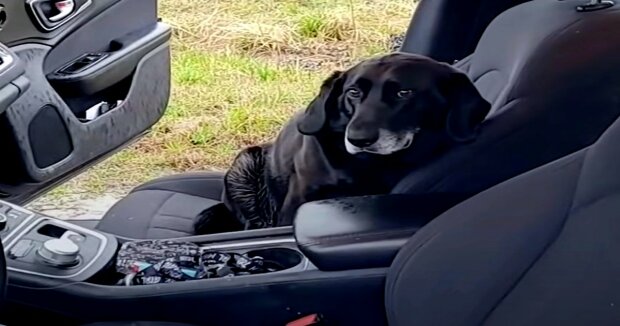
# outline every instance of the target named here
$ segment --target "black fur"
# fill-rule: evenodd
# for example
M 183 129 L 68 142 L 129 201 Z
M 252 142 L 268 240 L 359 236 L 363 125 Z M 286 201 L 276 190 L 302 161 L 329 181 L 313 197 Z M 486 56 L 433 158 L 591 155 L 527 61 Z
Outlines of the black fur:
M 198 217 L 194 225 L 194 227 L 196 234 L 212 234 L 228 232 L 239 231 L 244 229 L 244 225 L 239 222 L 233 214 L 226 206 L 224 203 L 220 203 L 201 212 Z
M 365 61 L 345 72 L 334 72 L 322 85 L 319 93 L 304 112 L 296 114 L 283 129 L 273 143 L 246 148 L 236 157 L 225 177 L 224 203 L 201 213 L 196 224 L 196 233 L 215 233 L 210 228 L 221 230 L 227 228 L 252 229 L 288 225 L 292 224 L 296 209 L 305 202 L 337 197 L 387 193 L 410 170 L 427 163 L 454 144 L 474 140 L 481 122 L 489 111 L 490 107 L 466 76 L 449 66 L 421 56 L 398 53 Z M 358 142 L 360 138 L 380 139 L 366 147 L 347 148 L 344 140 Z M 384 137 L 386 130 L 395 135 L 413 135 L 413 143 L 408 144 L 399 137 Z M 380 144 L 389 144 L 388 149 Z M 235 221 L 226 223 L 227 218 Z M 229 212 L 223 212 L 224 205 Z
M 224 193 L 224 201 L 227 206 L 232 208 L 238 220 L 244 225 L 245 229 L 252 229 L 269 227 L 273 227 L 276 223 L 274 214 L 277 208 L 269 193 L 265 171 L 267 156 L 271 145 L 268 144 L 263 146 L 256 146 L 248 148 L 241 152 L 235 159 L 233 164 L 225 176 L 224 182 L 225 186 Z

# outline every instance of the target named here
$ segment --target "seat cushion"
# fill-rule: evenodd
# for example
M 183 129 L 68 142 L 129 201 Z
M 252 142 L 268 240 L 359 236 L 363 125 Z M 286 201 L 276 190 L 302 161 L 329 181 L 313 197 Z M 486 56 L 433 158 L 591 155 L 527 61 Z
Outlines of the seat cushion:
M 205 209 L 219 203 L 223 185 L 223 174 L 214 172 L 205 172 L 201 173 L 187 173 L 156 179 L 136 188 L 112 207 L 104 216 L 96 229 L 127 238 L 138 239 L 159 239 L 189 236 L 194 234 L 193 224 L 196 216 Z

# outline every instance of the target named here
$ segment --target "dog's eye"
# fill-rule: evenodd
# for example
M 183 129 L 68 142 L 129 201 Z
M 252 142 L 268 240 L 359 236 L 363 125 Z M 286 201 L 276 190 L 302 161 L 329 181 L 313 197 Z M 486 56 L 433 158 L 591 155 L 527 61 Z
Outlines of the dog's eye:
M 349 88 L 346 93 L 348 97 L 354 98 L 358 98 L 361 97 L 361 92 L 360 90 L 353 88 Z
M 399 90 L 396 94 L 397 97 L 403 99 L 409 98 L 414 95 L 414 94 L 413 90 L 406 89 L 404 90 Z

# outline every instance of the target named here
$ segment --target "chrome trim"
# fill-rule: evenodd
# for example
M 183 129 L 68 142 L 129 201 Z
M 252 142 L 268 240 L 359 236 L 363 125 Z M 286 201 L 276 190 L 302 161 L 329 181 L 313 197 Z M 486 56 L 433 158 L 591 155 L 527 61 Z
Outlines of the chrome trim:
M 258 241 L 251 241 L 234 243 L 224 244 L 209 245 L 201 246 L 201 248 L 206 250 L 215 249 L 240 248 L 249 246 L 266 245 L 274 245 L 286 243 L 296 243 L 295 238 L 287 238 L 283 239 L 266 240 Z
M 11 66 L 14 62 L 14 58 L 6 49 L 2 48 L 0 48 L 0 57 L 3 61 L 0 65 L 0 71 L 2 71 Z
M 47 0 L 34 0 L 29 3 L 31 11 L 37 22 L 45 31 L 49 32 L 54 30 L 60 27 L 81 13 L 86 9 L 92 4 L 92 0 L 89 0 L 80 7 L 78 7 L 74 13 L 69 15 L 56 25 L 52 27 L 48 27 L 43 23 L 36 10 L 34 4 Z
M 9 250 L 19 239 L 43 222 L 48 221 L 63 227 L 70 231 L 76 231 L 92 235 L 100 239 L 101 241 L 97 254 L 83 267 L 73 274 L 64 276 L 42 273 L 11 267 L 7 267 L 8 270 L 26 274 L 61 279 L 67 279 L 75 277 L 81 274 L 94 264 L 101 256 L 107 246 L 108 240 L 105 236 L 99 233 L 70 223 L 55 219 L 44 217 L 32 224 L 18 235 L 19 236 L 12 240 L 5 249 L 5 252 Z
M 14 210 L 29 214 L 16 228 L 8 233 L 7 236 L 2 239 L 2 243 L 4 247 L 4 251 L 6 252 L 7 250 L 7 246 L 5 246 L 5 241 L 6 241 L 16 234 L 19 230 L 23 228 L 35 217 L 35 213 L 29 210 L 27 210 L 12 204 L 4 201 L 0 201 L 1 204 L 10 207 L 11 210 Z M 0 65 L 0 70 L 2 69 Z

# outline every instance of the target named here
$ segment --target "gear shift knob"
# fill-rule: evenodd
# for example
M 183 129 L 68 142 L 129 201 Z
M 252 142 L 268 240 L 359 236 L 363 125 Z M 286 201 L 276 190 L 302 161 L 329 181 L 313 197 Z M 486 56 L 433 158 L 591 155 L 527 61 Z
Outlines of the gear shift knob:
M 37 252 L 42 259 L 48 263 L 58 266 L 68 266 L 76 264 L 78 261 L 79 247 L 69 238 L 76 233 L 68 231 L 64 233 L 61 238 L 48 240 L 44 242 Z

